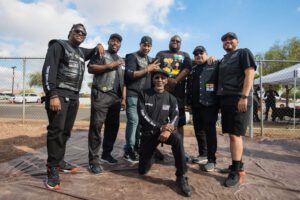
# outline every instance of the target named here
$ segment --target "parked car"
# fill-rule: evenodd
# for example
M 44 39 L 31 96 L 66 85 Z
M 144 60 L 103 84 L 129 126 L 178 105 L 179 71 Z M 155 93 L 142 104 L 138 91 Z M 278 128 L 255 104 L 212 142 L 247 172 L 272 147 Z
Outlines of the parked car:
M 15 96 L 11 98 L 11 102 L 16 103 L 23 103 L 25 97 L 25 103 L 29 103 L 32 102 L 37 103 L 41 102 L 41 97 L 36 94 L 32 93 L 28 93 L 26 94 L 25 95 L 24 99 L 22 94 L 20 94 Z
M 0 93 L 0 100 L 8 100 L 14 95 L 12 93 Z

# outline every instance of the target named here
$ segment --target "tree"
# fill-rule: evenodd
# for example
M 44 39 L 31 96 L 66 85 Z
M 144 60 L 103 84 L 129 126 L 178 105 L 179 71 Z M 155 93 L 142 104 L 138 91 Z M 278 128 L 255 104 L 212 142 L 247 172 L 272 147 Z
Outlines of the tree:
M 30 78 L 28 85 L 29 83 L 30 88 L 33 86 L 42 87 L 42 73 L 40 72 L 33 72 L 35 73 L 31 73 L 29 76 L 29 80 Z

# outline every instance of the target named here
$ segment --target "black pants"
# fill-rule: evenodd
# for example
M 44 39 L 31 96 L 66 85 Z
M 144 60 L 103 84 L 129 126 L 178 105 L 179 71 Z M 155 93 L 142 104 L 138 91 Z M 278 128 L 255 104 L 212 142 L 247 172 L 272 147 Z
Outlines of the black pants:
M 102 156 L 104 157 L 110 155 L 113 149 L 114 144 L 116 140 L 119 128 L 120 116 L 121 103 L 120 98 L 115 95 L 106 93 L 94 89 L 92 90 L 91 105 L 91 112 L 89 132 L 88 140 L 89 152 L 89 163 L 99 163 L 99 156 L 98 154 L 100 149 L 101 143 L 101 131 L 103 124 L 105 125 L 104 130 L 103 149 Z
M 158 140 L 159 134 L 159 133 L 152 135 L 147 135 L 142 133 L 141 138 L 141 142 L 139 154 L 139 169 L 138 169 L 140 174 L 146 174 L 150 169 L 153 163 L 153 155 L 156 148 L 159 145 L 160 141 Z M 164 143 L 172 146 L 172 151 L 174 156 L 175 162 L 175 166 L 177 170 L 176 172 L 176 176 L 180 176 L 184 175 L 187 171 L 187 169 L 185 157 L 183 144 L 181 135 L 175 132 L 171 134 L 169 138 L 169 139 Z
M 266 108 L 265 119 L 268 119 L 268 115 L 270 108 L 271 108 L 274 113 L 275 108 L 276 110 L 276 106 L 275 102 L 266 102 Z
M 48 153 L 47 166 L 58 166 L 58 164 L 64 160 L 65 153 L 67 140 L 70 138 L 72 129 L 74 124 L 78 109 L 79 103 L 78 99 L 72 100 L 68 100 L 62 97 L 59 97 L 61 104 L 61 110 L 57 112 L 50 110 L 49 105 L 50 103 L 49 98 L 46 99 L 45 106 L 47 112 L 49 124 L 47 128 L 48 132 L 47 133 L 47 149 Z
M 216 162 L 216 158 L 215 154 L 217 150 L 217 144 L 216 127 L 216 123 L 218 115 L 219 107 L 217 106 L 202 106 L 198 107 L 192 107 L 193 120 L 193 124 L 198 146 L 199 155 L 202 156 L 207 156 L 208 160 L 212 162 Z

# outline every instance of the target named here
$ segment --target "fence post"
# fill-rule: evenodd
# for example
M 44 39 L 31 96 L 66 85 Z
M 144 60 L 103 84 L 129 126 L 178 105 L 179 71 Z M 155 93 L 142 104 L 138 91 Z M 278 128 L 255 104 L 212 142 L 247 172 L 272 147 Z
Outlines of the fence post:
M 24 125 L 25 122 L 25 110 L 26 112 L 25 107 L 25 87 L 26 71 L 26 58 L 27 57 L 23 58 L 23 100 L 22 104 L 23 102 L 22 111 L 22 121 Z
M 250 102 L 251 104 L 250 111 L 250 125 L 249 130 L 250 134 L 250 138 L 253 139 L 253 85 L 252 88 L 250 92 L 250 100 L 251 98 Z
M 261 135 L 262 137 L 264 135 L 263 130 L 263 105 L 262 98 L 263 100 L 262 89 L 262 75 L 263 77 L 262 68 L 262 61 L 259 61 L 258 64 L 260 72 L 260 80 L 259 78 L 260 82 L 260 101 L 261 113 L 259 114 L 261 114 L 260 118 L 261 117 L 260 124 L 261 128 L 260 126 L 261 130 Z

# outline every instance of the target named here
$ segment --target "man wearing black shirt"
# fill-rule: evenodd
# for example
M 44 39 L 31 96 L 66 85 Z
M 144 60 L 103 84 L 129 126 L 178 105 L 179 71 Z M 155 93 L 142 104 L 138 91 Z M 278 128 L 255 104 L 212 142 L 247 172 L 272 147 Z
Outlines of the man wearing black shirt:
M 277 92 L 278 91 L 273 90 L 272 85 L 270 85 L 268 90 L 265 92 L 264 97 L 266 97 L 265 103 L 266 105 L 266 107 L 265 120 L 268 120 L 268 114 L 271 107 L 273 113 L 276 108 L 276 95 L 277 97 L 279 96 Z
M 189 75 L 192 65 L 190 57 L 188 53 L 180 51 L 182 39 L 177 34 L 170 39 L 169 46 L 169 50 L 161 51 L 157 53 L 156 57 L 160 64 L 160 68 L 166 71 L 169 75 L 168 83 L 166 87 L 167 90 L 176 97 L 178 103 L 179 111 L 179 118 L 177 130 L 184 137 L 184 131 L 183 127 L 186 123 L 185 110 L 185 104 L 184 100 L 185 100 L 186 77 Z M 188 155 L 186 158 L 188 159 Z
M 227 53 L 223 58 L 219 64 L 218 87 L 217 95 L 220 95 L 220 100 L 222 119 L 222 131 L 229 134 L 230 142 L 230 148 L 232 160 L 232 165 L 229 167 L 230 171 L 224 185 L 227 187 L 232 187 L 238 185 L 240 181 L 240 173 L 242 165 L 243 143 L 242 136 L 245 135 L 249 119 L 251 102 L 249 96 L 253 83 L 254 75 L 256 68 L 254 57 L 249 49 L 238 49 L 238 39 L 235 33 L 229 32 L 221 37 L 224 49 Z
M 117 160 L 113 158 L 111 154 L 117 135 L 119 128 L 121 101 L 123 94 L 124 63 L 120 56 L 117 53 L 121 46 L 122 37 L 116 33 L 110 36 L 108 43 L 108 48 L 103 57 L 95 54 L 91 59 L 88 65 L 88 71 L 94 75 L 91 93 L 91 114 L 88 140 L 89 152 L 89 164 L 91 172 L 97 174 L 102 172 L 99 161 L 99 157 L 98 153 L 101 145 L 101 130 L 103 125 L 105 123 L 103 145 L 103 150 L 101 160 L 110 164 L 116 164 Z
M 85 39 L 87 33 L 83 24 L 74 24 L 71 29 L 68 36 L 68 40 L 50 40 L 48 49 L 42 71 L 43 88 L 46 95 L 45 102 L 45 108 L 47 112 L 49 124 L 47 128 L 47 150 L 48 154 L 47 165 L 47 179 L 45 183 L 47 188 L 56 190 L 61 188 L 58 170 L 67 173 L 73 173 L 77 171 L 77 167 L 64 161 L 64 157 L 66 148 L 66 144 L 71 135 L 71 131 L 74 124 L 79 104 L 79 93 L 84 73 L 85 61 L 90 59 L 91 56 L 96 53 L 98 48 L 100 54 L 104 53 L 104 48 L 100 45 L 93 49 L 87 49 L 79 47 L 79 46 Z
M 186 196 L 191 196 L 191 189 L 185 176 L 187 169 L 184 152 L 182 136 L 178 134 L 176 129 L 178 121 L 178 108 L 176 98 L 164 89 L 168 81 L 168 73 L 167 73 L 161 69 L 153 72 L 153 82 L 154 88 L 145 90 L 139 95 L 138 104 L 138 111 L 141 128 L 141 139 L 139 163 L 139 174 L 146 174 L 150 169 L 153 162 L 153 155 L 155 150 L 159 143 L 172 145 L 172 150 L 175 160 L 175 165 L 177 169 L 176 174 L 177 178 L 176 181 L 183 194 Z
M 217 95 L 216 96 L 217 88 L 217 71 L 218 67 L 217 63 L 208 64 L 208 56 L 206 50 L 203 46 L 197 46 L 193 52 L 196 65 L 192 68 L 192 72 L 188 78 L 187 91 L 187 103 L 191 105 L 193 117 L 193 124 L 196 137 L 198 145 L 199 156 L 192 160 L 194 163 L 205 164 L 203 169 L 206 171 L 213 171 L 215 167 L 216 159 L 215 155 L 217 148 L 216 123 L 219 109 Z
M 148 55 L 152 47 L 152 38 L 148 36 L 141 37 L 140 47 L 139 51 L 126 55 L 125 64 L 125 73 L 126 95 L 126 111 L 127 121 L 125 135 L 126 143 L 124 147 L 124 154 L 123 158 L 130 162 L 134 163 L 138 162 L 138 155 L 136 152 L 134 147 L 139 143 L 139 139 L 138 120 L 137 107 L 138 93 L 142 90 L 146 89 L 151 88 L 151 76 L 150 72 L 156 69 L 159 69 L 159 63 L 155 60 L 152 64 L 152 60 Z

